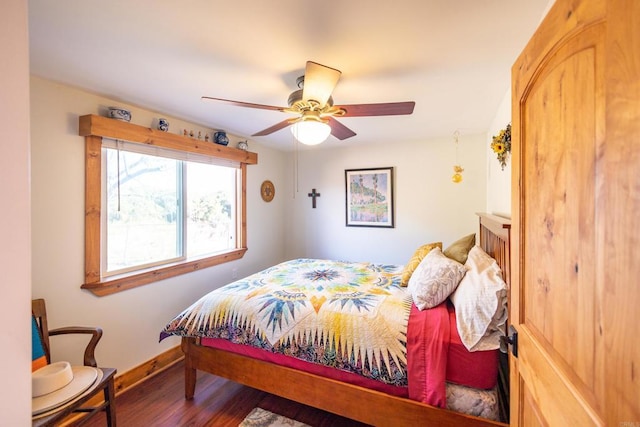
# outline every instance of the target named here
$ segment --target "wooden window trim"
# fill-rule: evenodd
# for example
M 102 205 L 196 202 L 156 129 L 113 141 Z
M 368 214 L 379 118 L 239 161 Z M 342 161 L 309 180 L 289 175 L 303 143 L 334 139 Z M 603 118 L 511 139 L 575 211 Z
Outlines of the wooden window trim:
M 166 132 L 96 115 L 84 115 L 79 118 L 79 135 L 85 138 L 85 282 L 82 287 L 100 297 L 179 275 L 242 258 L 247 250 L 246 221 L 246 165 L 257 164 L 257 153 L 251 152 Z M 176 150 L 190 152 L 233 161 L 240 163 L 241 177 L 241 188 L 239 192 L 241 199 L 240 217 L 238 221 L 238 248 L 210 257 L 195 259 L 124 275 L 105 278 L 101 277 L 101 205 L 102 141 L 103 137 L 123 140 Z

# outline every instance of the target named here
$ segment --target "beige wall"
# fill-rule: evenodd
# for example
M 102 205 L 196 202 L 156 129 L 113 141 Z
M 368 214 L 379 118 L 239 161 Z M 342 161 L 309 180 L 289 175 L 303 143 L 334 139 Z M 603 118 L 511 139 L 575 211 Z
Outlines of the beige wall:
M 457 161 L 465 168 L 463 183 L 454 184 L 451 179 L 456 158 L 453 128 L 451 137 L 413 142 L 391 141 L 388 145 L 350 146 L 348 140 L 343 142 L 344 148 L 328 150 L 316 149 L 301 151 L 298 155 L 298 183 L 299 193 L 295 193 L 295 183 L 292 178 L 285 190 L 289 200 L 288 221 L 286 245 L 288 257 L 298 254 L 311 257 L 404 264 L 419 245 L 440 240 L 445 246 L 463 236 L 477 231 L 478 219 L 475 213 L 485 211 L 486 187 L 486 160 L 485 135 L 460 135 Z M 345 227 L 345 169 L 395 167 L 395 228 Z M 321 193 L 316 209 L 311 209 L 311 200 L 306 196 L 313 188 Z M 295 154 L 290 154 L 289 167 L 294 164 Z
M 495 154 L 490 147 L 493 136 L 497 134 L 511 122 L 511 91 L 509 90 L 506 94 L 489 129 L 486 140 L 487 160 L 486 170 L 487 174 L 487 211 L 493 213 L 505 214 L 510 216 L 511 210 L 511 158 L 509 157 L 503 171 Z
M 27 2 L 22 0 L 10 0 L 4 3 L 0 15 L 0 44 L 3 58 L 0 62 L 0 128 L 2 128 L 0 166 L 0 197 L 2 209 L 0 209 L 0 282 L 2 297 L 0 301 L 0 322 L 3 326 L 3 341 L 0 353 L 0 374 L 3 385 L 0 389 L 0 426 L 30 426 L 31 408 L 30 355 L 31 351 L 30 310 L 30 231 L 29 158 L 29 69 L 27 15 Z

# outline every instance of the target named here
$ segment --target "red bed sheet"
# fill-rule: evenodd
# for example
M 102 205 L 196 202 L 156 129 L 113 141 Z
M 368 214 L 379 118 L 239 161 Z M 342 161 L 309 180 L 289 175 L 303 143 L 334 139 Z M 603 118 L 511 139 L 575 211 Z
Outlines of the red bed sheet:
M 489 351 L 468 352 L 458 336 L 454 307 L 447 301 L 431 309 L 420 311 L 413 305 L 410 315 L 407 338 L 407 354 L 408 388 L 390 385 L 354 374 L 280 354 L 268 352 L 258 348 L 233 343 L 224 339 L 212 338 L 202 338 L 202 345 L 225 350 L 337 380 L 402 397 L 406 397 L 436 406 L 446 407 L 445 381 L 451 382 L 470 387 L 485 389 L 493 388 L 497 382 L 498 359 L 497 350 Z
M 421 312 L 414 304 L 409 319 L 407 343 L 408 389 L 409 398 L 444 408 L 446 407 L 446 398 L 445 381 L 479 389 L 491 389 L 496 385 L 498 368 L 498 350 L 470 352 L 463 345 L 458 334 L 454 308 L 448 300 L 435 307 Z

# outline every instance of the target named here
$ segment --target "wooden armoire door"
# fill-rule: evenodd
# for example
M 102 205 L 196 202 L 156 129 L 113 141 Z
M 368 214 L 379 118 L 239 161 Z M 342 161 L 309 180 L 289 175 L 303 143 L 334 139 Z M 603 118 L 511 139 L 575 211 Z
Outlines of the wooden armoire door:
M 518 332 L 518 357 L 510 356 L 511 380 L 511 425 L 587 426 L 592 425 L 640 427 L 640 346 L 637 331 L 640 295 L 640 0 L 557 0 L 512 69 L 513 86 L 512 133 L 513 186 L 512 277 L 510 320 Z

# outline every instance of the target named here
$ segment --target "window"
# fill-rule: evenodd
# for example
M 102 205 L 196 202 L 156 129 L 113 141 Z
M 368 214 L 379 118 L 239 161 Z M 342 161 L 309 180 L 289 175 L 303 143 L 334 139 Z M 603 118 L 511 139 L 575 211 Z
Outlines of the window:
M 221 146 L 92 115 L 80 117 L 80 133 L 86 137 L 86 203 L 85 282 L 82 287 L 100 296 L 240 258 L 246 250 L 245 215 L 245 193 L 246 165 L 257 163 L 257 156 L 253 153 Z M 121 134 L 123 129 L 129 130 L 125 140 L 111 138 L 116 134 Z M 149 139 L 149 132 L 158 139 Z
M 144 153 L 146 147 L 135 144 L 126 144 L 116 141 L 103 142 L 103 192 L 106 197 L 101 240 L 103 259 L 102 264 L 106 266 L 103 276 L 110 276 L 154 266 L 203 257 L 234 249 L 236 245 L 236 200 L 239 164 L 227 166 L 175 159 L 174 153 L 167 150 L 158 150 L 160 155 Z

